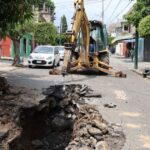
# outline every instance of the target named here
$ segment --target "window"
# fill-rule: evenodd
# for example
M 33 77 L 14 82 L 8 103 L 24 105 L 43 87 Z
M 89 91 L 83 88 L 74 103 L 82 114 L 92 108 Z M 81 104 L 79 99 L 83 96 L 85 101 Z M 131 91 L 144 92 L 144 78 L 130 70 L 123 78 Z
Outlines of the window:
M 54 50 L 54 54 L 58 54 L 59 53 L 58 48 L 59 47 L 55 47 Z
M 53 47 L 42 46 L 38 46 L 37 48 L 36 46 L 36 50 L 35 48 L 34 53 L 39 53 L 52 54 L 53 52 Z
M 128 31 L 128 25 L 124 25 L 124 31 Z

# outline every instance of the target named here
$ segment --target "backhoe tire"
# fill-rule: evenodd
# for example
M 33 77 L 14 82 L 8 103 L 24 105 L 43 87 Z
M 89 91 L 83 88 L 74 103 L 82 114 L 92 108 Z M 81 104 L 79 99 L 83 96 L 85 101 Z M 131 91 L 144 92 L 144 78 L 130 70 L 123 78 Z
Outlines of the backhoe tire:
M 100 56 L 99 60 L 107 64 L 109 64 L 109 53 L 107 51 L 106 53 L 102 53 Z
M 103 52 L 105 53 L 101 53 L 99 59 L 101 61 L 108 65 L 109 65 L 109 53 L 107 52 Z M 107 73 L 101 72 L 99 73 L 102 75 L 107 75 Z M 108 68 L 104 67 L 102 67 L 106 69 Z

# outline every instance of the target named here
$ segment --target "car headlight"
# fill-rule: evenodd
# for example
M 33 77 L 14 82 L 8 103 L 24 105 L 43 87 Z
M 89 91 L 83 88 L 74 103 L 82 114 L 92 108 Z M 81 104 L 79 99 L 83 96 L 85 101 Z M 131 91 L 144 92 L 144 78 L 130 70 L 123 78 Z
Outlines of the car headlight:
M 30 57 L 28 58 L 32 59 L 34 58 L 30 55 Z
M 53 58 L 50 56 L 46 58 L 48 59 L 46 60 L 51 60 Z

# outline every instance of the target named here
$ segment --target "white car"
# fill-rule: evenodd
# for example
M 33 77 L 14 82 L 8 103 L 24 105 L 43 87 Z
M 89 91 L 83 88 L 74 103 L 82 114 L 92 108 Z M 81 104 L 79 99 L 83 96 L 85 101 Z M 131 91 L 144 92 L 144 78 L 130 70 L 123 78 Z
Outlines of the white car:
M 63 60 L 64 60 L 64 53 L 65 51 L 64 46 L 55 46 L 58 48 L 60 55 L 60 59 Z
M 31 69 L 32 66 L 44 66 L 55 67 L 60 65 L 60 57 L 58 48 L 54 46 L 44 45 L 40 45 L 42 46 L 37 46 L 34 50 L 30 55 L 30 56 L 28 60 L 28 65 Z

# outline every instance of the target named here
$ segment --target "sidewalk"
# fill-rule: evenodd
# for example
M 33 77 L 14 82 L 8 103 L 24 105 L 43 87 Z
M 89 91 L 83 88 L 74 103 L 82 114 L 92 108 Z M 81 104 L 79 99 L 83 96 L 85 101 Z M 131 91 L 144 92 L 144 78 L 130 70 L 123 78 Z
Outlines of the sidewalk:
M 0 59 L 0 75 L 8 72 L 16 70 L 20 68 L 22 67 L 18 67 L 12 66 L 12 60 L 4 60 Z
M 128 68 L 130 70 L 142 76 L 144 75 L 144 70 L 149 68 L 150 70 L 150 62 L 143 62 L 139 61 L 138 64 L 138 69 L 134 69 L 134 62 L 132 62 L 130 58 L 126 58 L 123 56 L 114 55 L 113 57 L 117 58 L 125 64 Z M 149 75 L 146 77 L 150 79 L 150 75 Z
M 16 69 L 16 67 L 12 66 L 12 61 L 6 60 L 0 60 L 0 74 L 6 72 L 11 71 Z

